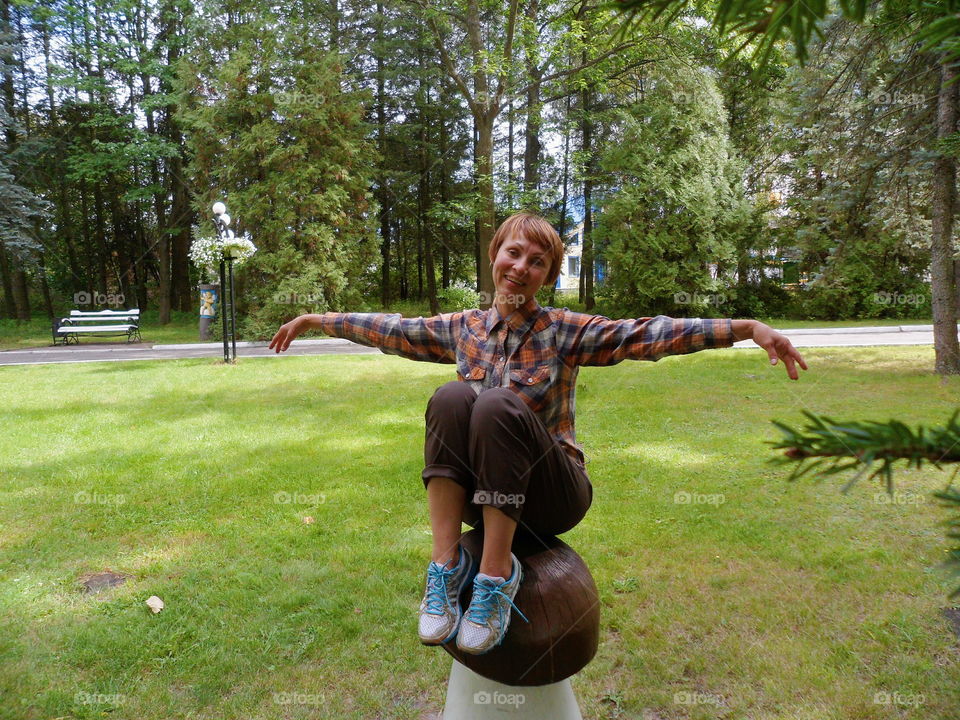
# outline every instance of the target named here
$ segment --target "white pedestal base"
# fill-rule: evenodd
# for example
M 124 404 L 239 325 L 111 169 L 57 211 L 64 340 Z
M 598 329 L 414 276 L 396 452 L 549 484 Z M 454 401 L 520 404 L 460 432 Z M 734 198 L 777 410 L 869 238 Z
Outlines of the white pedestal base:
M 569 679 L 546 686 L 528 687 L 509 686 L 484 678 L 454 660 L 449 678 L 447 696 L 442 720 L 489 720 L 507 718 L 521 720 L 583 720 Z

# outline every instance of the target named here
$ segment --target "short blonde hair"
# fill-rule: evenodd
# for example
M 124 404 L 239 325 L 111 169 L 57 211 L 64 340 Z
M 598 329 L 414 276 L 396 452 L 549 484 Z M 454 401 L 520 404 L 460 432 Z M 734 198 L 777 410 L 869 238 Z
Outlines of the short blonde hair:
M 508 237 L 516 234 L 529 241 L 535 242 L 546 250 L 550 260 L 550 269 L 542 286 L 550 286 L 555 283 L 560 273 L 564 254 L 564 246 L 557 232 L 549 222 L 540 216 L 530 213 L 522 212 L 513 215 L 506 219 L 497 229 L 490 243 L 488 250 L 489 259 L 492 265 L 501 246 Z

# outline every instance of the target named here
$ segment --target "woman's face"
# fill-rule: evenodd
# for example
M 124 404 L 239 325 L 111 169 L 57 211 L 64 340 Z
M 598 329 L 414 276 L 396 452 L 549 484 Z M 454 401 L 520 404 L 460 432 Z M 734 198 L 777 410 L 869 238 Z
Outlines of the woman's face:
M 543 284 L 549 272 L 550 259 L 545 248 L 519 235 L 515 234 L 507 238 L 500 247 L 494 260 L 492 271 L 496 296 L 493 303 L 504 315 L 504 311 L 511 312 L 529 300 Z

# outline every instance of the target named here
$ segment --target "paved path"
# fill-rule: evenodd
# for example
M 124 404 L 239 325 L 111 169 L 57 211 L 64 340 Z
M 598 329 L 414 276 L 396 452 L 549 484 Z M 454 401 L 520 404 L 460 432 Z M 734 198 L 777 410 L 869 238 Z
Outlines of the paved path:
M 14 365 L 77 362 L 93 362 L 193 358 L 222 358 L 222 344 L 154 345 L 139 343 L 129 345 L 121 342 L 85 342 L 80 345 L 48 347 L 25 350 L 0 351 L 0 365 Z M 932 326 L 902 326 L 782 330 L 797 347 L 874 346 L 881 345 L 933 345 Z M 337 337 L 294 341 L 284 355 L 349 354 L 369 354 L 381 352 Z M 237 357 L 281 357 L 267 348 L 267 342 L 245 343 L 237 343 Z M 757 348 L 751 340 L 737 342 L 734 347 Z

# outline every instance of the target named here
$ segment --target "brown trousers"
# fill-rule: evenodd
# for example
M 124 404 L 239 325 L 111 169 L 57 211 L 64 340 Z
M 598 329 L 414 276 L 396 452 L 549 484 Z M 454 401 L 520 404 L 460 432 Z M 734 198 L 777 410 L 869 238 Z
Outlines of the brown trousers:
M 569 531 L 583 518 L 592 501 L 592 485 L 584 469 L 568 455 L 523 400 L 507 388 L 490 388 L 477 395 L 465 382 L 452 381 L 438 388 L 429 401 L 426 412 L 425 466 L 422 475 L 425 487 L 433 477 L 448 477 L 466 489 L 468 501 L 463 520 L 474 527 L 482 520 L 481 505 L 492 505 L 518 522 L 519 526 L 536 534 L 554 535 Z

